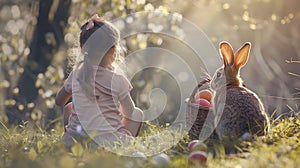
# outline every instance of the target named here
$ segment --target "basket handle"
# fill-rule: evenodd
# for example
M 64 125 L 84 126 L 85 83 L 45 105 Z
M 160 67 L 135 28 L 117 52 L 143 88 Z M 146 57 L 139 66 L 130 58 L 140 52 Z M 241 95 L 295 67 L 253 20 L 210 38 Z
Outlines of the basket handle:
M 210 82 L 210 79 L 207 78 L 205 79 L 198 84 L 194 89 L 189 99 L 189 102 L 193 102 L 191 101 L 193 100 L 196 93 L 198 89 L 208 82 Z

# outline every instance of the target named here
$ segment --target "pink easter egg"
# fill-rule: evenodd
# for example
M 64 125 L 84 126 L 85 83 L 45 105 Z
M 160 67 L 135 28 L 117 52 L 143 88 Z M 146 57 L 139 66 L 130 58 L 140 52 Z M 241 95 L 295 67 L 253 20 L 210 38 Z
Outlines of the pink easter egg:
M 202 165 L 206 163 L 207 159 L 207 153 L 202 151 L 194 151 L 188 156 L 188 160 L 189 164 L 198 164 Z
M 211 107 L 211 103 L 205 99 L 199 98 L 200 99 L 196 99 L 195 102 L 195 103 L 200 105 L 201 106 L 207 107 Z

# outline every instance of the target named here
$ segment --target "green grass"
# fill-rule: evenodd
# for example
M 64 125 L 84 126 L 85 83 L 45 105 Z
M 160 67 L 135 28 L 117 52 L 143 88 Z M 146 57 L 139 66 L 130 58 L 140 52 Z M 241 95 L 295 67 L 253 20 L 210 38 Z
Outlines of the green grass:
M 152 156 L 145 159 L 136 159 L 131 157 L 121 156 L 100 148 L 94 150 L 76 143 L 69 152 L 60 139 L 62 135 L 63 131 L 60 125 L 48 132 L 36 126 L 32 126 L 29 122 L 17 127 L 8 128 L 1 122 L 0 135 L 0 152 L 1 156 L 0 161 L 0 167 L 45 167 L 49 168 L 62 167 L 117 167 L 158 167 L 152 163 Z M 225 155 L 221 147 L 215 158 L 209 153 L 207 163 L 203 167 L 296 167 L 300 167 L 300 116 L 296 116 L 274 121 L 273 120 L 272 132 L 268 135 L 264 137 L 256 138 L 254 142 L 244 142 L 242 149 L 244 152 L 229 155 Z M 180 139 L 180 130 L 170 131 L 164 132 L 164 128 L 148 125 L 147 129 L 144 129 L 141 137 L 136 140 L 134 144 L 126 147 L 116 148 L 115 152 L 122 154 L 128 154 L 137 151 L 150 155 L 166 149 L 164 152 L 170 156 L 171 162 L 167 167 L 188 167 L 187 157 L 189 153 L 186 148 L 188 142 L 186 137 L 178 143 L 175 139 Z M 158 131 L 162 133 L 157 136 Z

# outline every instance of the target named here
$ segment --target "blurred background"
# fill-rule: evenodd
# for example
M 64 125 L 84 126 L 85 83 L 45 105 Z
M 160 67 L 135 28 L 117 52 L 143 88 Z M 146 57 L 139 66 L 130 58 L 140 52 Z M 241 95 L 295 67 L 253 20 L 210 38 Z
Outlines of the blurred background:
M 249 40 L 253 45 L 248 63 L 242 70 L 241 74 L 247 87 L 256 92 L 262 100 L 268 113 L 275 116 L 293 111 L 299 112 L 300 88 L 300 1 L 296 0 L 283 1 L 279 0 L 247 0 L 243 1 L 235 0 L 189 0 L 183 1 L 175 0 L 52 0 L 1 0 L 0 7 L 0 121 L 6 124 L 18 124 L 24 121 L 31 121 L 44 127 L 49 128 L 61 123 L 61 109 L 55 106 L 54 102 L 55 94 L 63 84 L 74 63 L 74 57 L 78 52 L 78 38 L 80 27 L 84 22 L 96 12 L 108 20 L 112 20 L 141 11 L 157 11 L 174 14 L 178 18 L 185 18 L 205 33 L 217 51 L 219 42 L 225 40 L 230 42 L 235 50 Z M 180 104 L 180 95 L 176 82 L 167 72 L 154 68 L 148 68 L 137 73 L 131 80 L 134 87 L 132 95 L 137 105 L 144 110 L 150 106 L 148 93 L 154 88 L 158 87 L 163 89 L 168 97 L 164 113 L 154 122 L 160 125 L 172 122 L 177 115 Z M 149 47 L 161 47 L 175 52 L 188 62 L 196 62 L 190 65 L 195 74 L 199 70 L 198 82 L 201 78 L 203 65 L 205 63 L 208 74 L 213 75 L 215 69 L 222 65 L 220 57 L 216 55 L 204 55 L 202 61 L 209 60 L 208 62 L 194 61 L 191 50 L 168 37 L 149 33 L 139 33 L 123 39 L 123 43 L 129 53 Z M 178 24 L 171 21 L 168 25 L 153 22 L 152 27 L 159 29 L 174 29 L 169 25 Z M 131 24 L 128 20 L 123 24 Z M 197 36 L 193 40 L 197 44 Z M 187 88 L 192 92 L 193 88 Z M 152 23 L 147 21 L 148 26 Z M 180 28 L 180 24 L 175 25 Z

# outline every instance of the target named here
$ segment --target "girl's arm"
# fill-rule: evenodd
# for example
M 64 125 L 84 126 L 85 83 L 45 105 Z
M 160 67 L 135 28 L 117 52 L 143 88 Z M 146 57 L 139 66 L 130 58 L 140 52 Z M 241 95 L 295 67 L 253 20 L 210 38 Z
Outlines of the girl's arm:
M 143 119 L 143 111 L 137 107 L 135 107 L 135 105 L 129 93 L 121 100 L 120 99 L 121 108 L 121 112 L 124 116 L 126 118 L 137 122 L 141 122 Z
M 69 75 L 63 86 L 61 87 L 56 95 L 55 100 L 55 104 L 59 106 L 63 106 L 67 103 L 70 98 L 72 94 L 72 76 L 73 70 Z
M 60 106 L 64 106 L 68 101 L 70 98 L 72 94 L 66 91 L 64 87 L 61 87 L 57 94 L 55 98 L 55 101 L 56 105 Z
M 135 105 L 129 93 L 121 100 L 120 99 L 121 109 L 121 113 L 125 116 L 122 120 L 122 123 L 124 127 L 125 128 L 131 132 L 132 136 L 136 137 L 139 133 L 143 120 L 143 115 L 144 117 L 142 110 L 138 109 L 140 108 L 135 107 Z
M 127 118 L 131 118 L 133 112 L 135 108 L 135 105 L 130 95 L 129 96 L 129 92 L 122 100 L 120 100 L 121 109 L 121 113 Z

